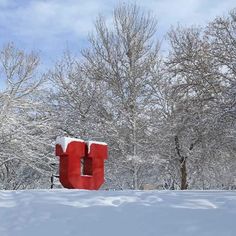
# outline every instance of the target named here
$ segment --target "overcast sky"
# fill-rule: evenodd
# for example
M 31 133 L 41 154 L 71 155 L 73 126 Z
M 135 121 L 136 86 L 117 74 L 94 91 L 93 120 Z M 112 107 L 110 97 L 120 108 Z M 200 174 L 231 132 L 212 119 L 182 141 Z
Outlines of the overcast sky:
M 93 30 L 93 23 L 99 13 L 103 14 L 107 19 L 111 18 L 112 10 L 119 2 L 129 2 L 127 1 L 105 0 L 0 0 L 0 40 L 1 46 L 8 42 L 13 42 L 18 47 L 27 51 L 35 50 L 40 53 L 42 59 L 46 64 L 50 64 L 54 61 L 59 58 L 62 53 L 66 48 L 70 50 L 74 53 L 79 54 L 80 49 L 86 46 L 86 40 L 87 34 Z M 159 37 L 162 38 L 171 25 L 176 25 L 179 23 L 185 25 L 200 25 L 204 24 L 216 16 L 225 14 L 236 6 L 236 0 L 144 0 L 137 0 L 136 3 L 148 10 L 153 11 L 157 18 L 159 23 Z

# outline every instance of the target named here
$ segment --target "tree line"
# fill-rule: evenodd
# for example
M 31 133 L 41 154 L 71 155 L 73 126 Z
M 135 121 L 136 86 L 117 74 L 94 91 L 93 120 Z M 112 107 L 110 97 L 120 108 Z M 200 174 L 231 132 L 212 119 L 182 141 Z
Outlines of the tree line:
M 0 189 L 50 188 L 50 175 L 56 172 L 58 160 L 54 153 L 55 140 L 58 135 L 107 142 L 109 146 L 109 158 L 106 164 L 106 182 L 103 188 L 112 189 L 144 189 L 148 187 L 162 189 L 236 189 L 236 134 L 235 130 L 236 112 L 236 11 L 232 10 L 228 15 L 216 18 L 204 26 L 172 27 L 165 37 L 168 46 L 164 54 L 158 35 L 158 25 L 155 16 L 134 4 L 122 4 L 113 9 L 113 21 L 108 25 L 104 17 L 98 16 L 94 26 L 94 32 L 88 38 L 89 46 L 81 51 L 80 58 L 73 56 L 73 52 L 66 52 L 61 59 L 42 75 L 39 65 L 40 61 L 39 55 L 18 49 L 12 43 L 1 48 L 0 57 L 1 84 L 0 98 Z

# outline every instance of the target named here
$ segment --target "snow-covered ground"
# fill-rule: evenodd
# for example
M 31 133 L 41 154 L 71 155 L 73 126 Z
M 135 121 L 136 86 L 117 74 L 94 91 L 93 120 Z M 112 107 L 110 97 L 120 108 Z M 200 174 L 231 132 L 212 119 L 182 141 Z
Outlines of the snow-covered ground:
M 171 236 L 236 236 L 236 192 L 220 191 L 108 191 L 90 191 L 68 190 L 42 190 L 20 191 L 0 191 L 0 236 L 59 236 L 63 235 L 80 236 Z

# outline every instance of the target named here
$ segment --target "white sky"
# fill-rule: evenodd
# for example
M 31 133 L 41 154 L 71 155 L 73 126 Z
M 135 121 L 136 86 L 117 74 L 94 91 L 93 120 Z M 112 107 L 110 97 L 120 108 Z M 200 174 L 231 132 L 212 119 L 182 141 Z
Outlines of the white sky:
M 93 30 L 93 23 L 100 12 L 107 18 L 111 18 L 112 10 L 119 2 L 129 2 L 127 1 L 105 0 L 37 0 L 0 0 L 0 40 L 1 46 L 8 42 L 13 42 L 19 47 L 28 51 L 35 50 L 41 54 L 43 60 L 50 64 L 57 59 L 62 53 L 66 49 L 72 50 L 75 54 L 79 54 L 80 49 L 86 46 L 86 40 L 87 34 Z M 137 0 L 136 3 L 153 12 L 157 17 L 159 24 L 159 34 L 161 39 L 171 26 L 179 23 L 183 25 L 201 25 L 211 20 L 216 16 L 225 14 L 236 6 L 235 0 L 144 0 L 146 1 Z

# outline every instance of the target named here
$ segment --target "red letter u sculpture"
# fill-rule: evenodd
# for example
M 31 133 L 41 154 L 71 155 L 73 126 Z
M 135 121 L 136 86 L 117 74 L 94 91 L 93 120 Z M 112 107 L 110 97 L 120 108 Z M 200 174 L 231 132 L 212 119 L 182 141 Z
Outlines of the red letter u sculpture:
M 60 157 L 59 168 L 59 179 L 64 188 L 77 189 L 98 190 L 104 182 L 104 162 L 108 155 L 108 148 L 106 143 L 89 141 L 91 142 L 86 142 L 82 140 L 64 137 L 65 138 L 58 138 L 56 141 L 56 155 Z

